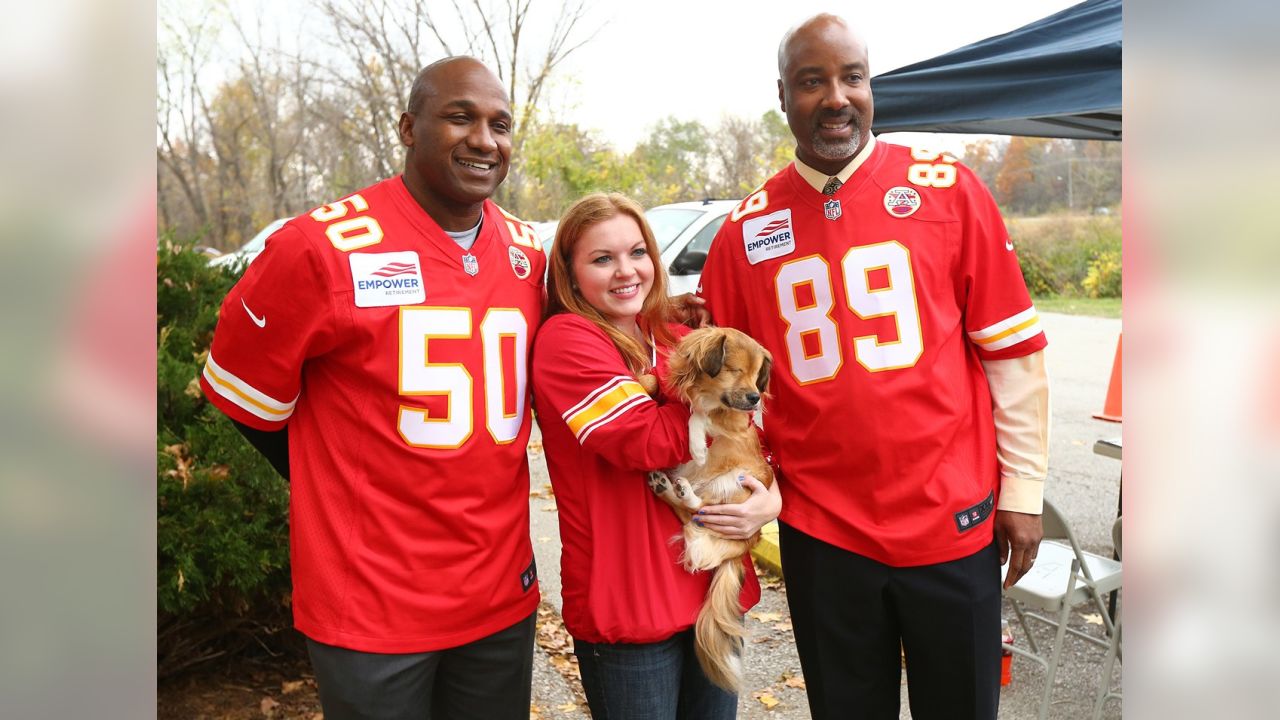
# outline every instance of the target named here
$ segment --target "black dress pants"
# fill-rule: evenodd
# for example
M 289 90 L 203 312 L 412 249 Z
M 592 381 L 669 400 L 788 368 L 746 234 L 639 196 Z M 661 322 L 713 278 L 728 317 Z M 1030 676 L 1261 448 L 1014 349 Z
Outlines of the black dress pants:
M 995 720 L 999 698 L 1001 585 L 998 554 L 994 543 L 970 556 L 949 562 L 917 567 L 892 567 L 826 543 L 780 522 L 780 549 L 788 600 L 813 719 L 849 719 L 896 720 L 899 716 L 901 673 L 900 647 L 905 655 L 910 709 L 914 720 Z
M 325 720 L 528 720 L 536 611 L 513 626 L 462 646 L 439 651 L 403 654 L 365 653 L 307 640 Z

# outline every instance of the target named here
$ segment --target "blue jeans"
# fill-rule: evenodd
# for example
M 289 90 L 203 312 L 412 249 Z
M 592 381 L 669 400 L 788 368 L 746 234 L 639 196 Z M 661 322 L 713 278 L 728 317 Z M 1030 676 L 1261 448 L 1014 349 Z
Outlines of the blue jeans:
M 694 652 L 694 634 L 691 628 L 660 642 L 641 644 L 598 644 L 575 639 L 575 654 L 578 658 L 585 693 L 593 720 L 732 720 L 736 717 L 737 697 L 712 684 L 701 670 Z

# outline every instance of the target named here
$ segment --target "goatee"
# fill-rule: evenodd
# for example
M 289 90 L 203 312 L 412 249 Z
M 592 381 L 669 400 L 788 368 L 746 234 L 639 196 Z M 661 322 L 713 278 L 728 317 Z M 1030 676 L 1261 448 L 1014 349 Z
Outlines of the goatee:
M 834 141 L 829 141 L 821 137 L 817 128 L 815 128 L 812 139 L 813 152 L 819 157 L 826 160 L 840 160 L 851 158 L 860 146 L 863 133 L 860 118 L 855 116 L 849 120 L 852 130 L 852 134 L 848 140 Z

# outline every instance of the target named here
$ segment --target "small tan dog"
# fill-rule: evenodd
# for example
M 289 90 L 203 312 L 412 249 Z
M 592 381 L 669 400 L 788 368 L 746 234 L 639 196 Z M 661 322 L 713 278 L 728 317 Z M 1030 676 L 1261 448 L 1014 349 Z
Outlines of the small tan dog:
M 738 692 L 742 677 L 741 654 L 745 633 L 739 601 L 745 570 L 742 558 L 759 541 L 759 533 L 748 540 L 729 540 L 689 521 L 700 506 L 743 502 L 751 493 L 738 484 L 742 473 L 753 474 L 766 488 L 773 484 L 773 472 L 764 460 L 752 416 L 767 388 L 772 361 L 769 352 L 744 333 L 728 328 L 703 328 L 690 333 L 676 347 L 669 358 L 670 384 L 676 395 L 691 408 L 689 440 L 692 459 L 669 474 L 660 472 L 649 473 L 651 489 L 673 507 L 683 522 L 684 566 L 689 572 L 714 571 L 709 590 L 694 627 L 698 660 L 708 678 L 725 689 Z

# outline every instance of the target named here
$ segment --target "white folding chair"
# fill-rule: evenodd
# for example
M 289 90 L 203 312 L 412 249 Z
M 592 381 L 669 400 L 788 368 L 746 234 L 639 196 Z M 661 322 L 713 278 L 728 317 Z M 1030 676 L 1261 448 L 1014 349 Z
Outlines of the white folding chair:
M 1122 636 L 1122 621 L 1117 610 L 1115 625 L 1104 661 L 1101 679 L 1093 714 L 1094 720 L 1100 720 L 1103 708 L 1107 700 L 1111 698 L 1123 699 L 1121 688 L 1113 688 L 1111 682 L 1114 665 L 1119 655 Z M 1117 518 L 1113 526 L 1112 534 L 1116 558 L 1122 558 L 1121 518 Z
M 1042 720 L 1046 717 L 1065 636 L 1069 633 L 1102 647 L 1110 648 L 1110 643 L 1068 626 L 1069 614 L 1073 607 L 1092 601 L 1100 611 L 1108 637 L 1116 632 L 1104 600 L 1105 595 L 1119 589 L 1122 583 L 1122 567 L 1119 561 L 1083 551 L 1065 519 L 1051 503 L 1045 500 L 1043 514 L 1044 539 L 1041 543 L 1032 569 L 1003 594 L 1010 600 L 1030 649 L 1007 644 L 1003 646 L 1016 654 L 1037 661 L 1047 672 L 1038 717 Z M 1057 629 L 1048 658 L 1042 656 L 1027 623 L 1027 618 L 1033 618 Z

